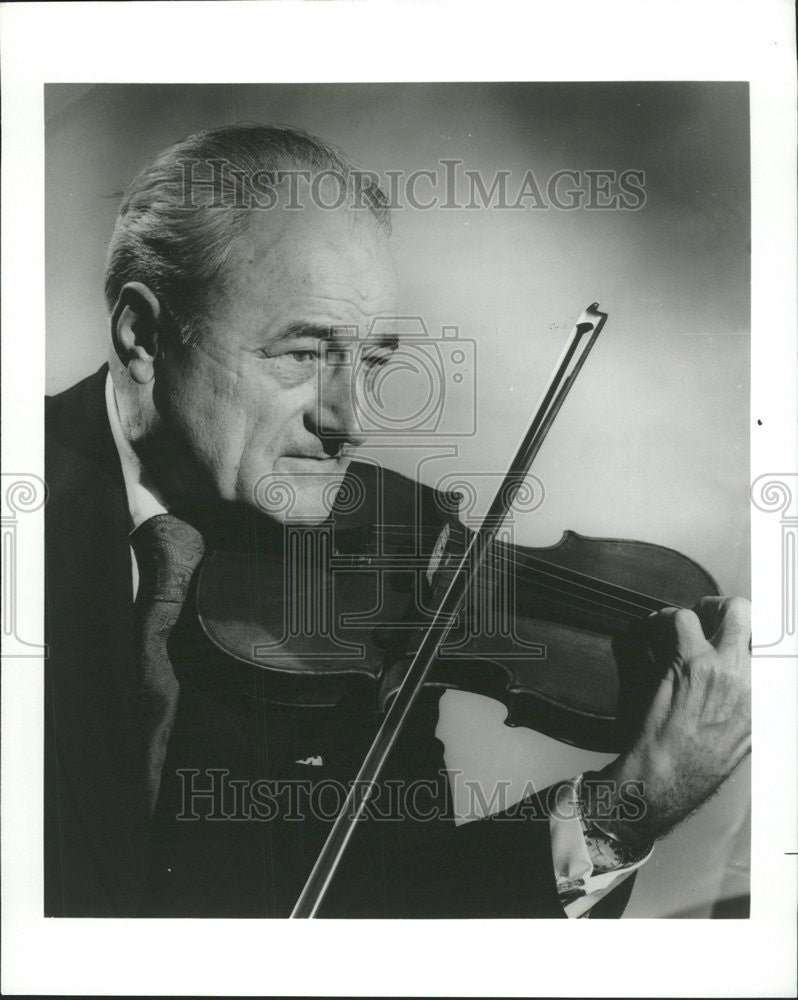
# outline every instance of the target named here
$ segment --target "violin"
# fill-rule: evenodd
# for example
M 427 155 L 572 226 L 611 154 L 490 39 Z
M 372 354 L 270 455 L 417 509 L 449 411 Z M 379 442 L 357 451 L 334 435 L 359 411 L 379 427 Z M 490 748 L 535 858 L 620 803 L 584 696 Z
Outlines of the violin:
M 546 548 L 521 547 L 502 535 L 503 522 L 547 433 L 608 317 L 595 303 L 582 313 L 492 505 L 477 531 L 458 520 L 460 495 L 420 485 L 375 465 L 352 462 L 325 523 L 315 526 L 289 524 L 265 547 L 211 550 L 196 574 L 193 587 L 197 621 L 231 680 L 257 696 L 282 704 L 331 707 L 346 699 L 360 698 L 383 714 L 383 722 L 292 915 L 315 915 L 368 797 L 407 717 L 424 687 L 448 688 L 488 695 L 507 707 L 506 725 L 529 727 L 567 743 L 598 752 L 623 752 L 633 740 L 659 680 L 654 657 L 635 637 L 640 622 L 665 606 L 691 607 L 702 597 L 721 594 L 715 581 L 700 565 L 676 551 L 641 541 L 587 538 L 567 531 L 556 545 Z M 203 656 L 209 670 L 218 669 L 218 662 Z
M 533 548 L 496 540 L 474 579 L 467 598 L 439 650 L 424 685 L 485 695 L 505 704 L 505 725 L 531 728 L 567 744 L 596 752 L 619 753 L 626 749 L 647 706 L 651 686 L 659 679 L 652 669 L 642 672 L 631 643 L 635 624 L 663 606 L 691 607 L 702 597 L 721 593 L 715 581 L 702 567 L 677 551 L 642 541 L 590 538 L 568 531 L 554 547 Z M 424 632 L 433 621 L 435 601 L 468 543 L 470 531 L 453 519 L 444 521 L 439 530 L 406 523 L 377 523 L 361 509 L 363 526 L 349 526 L 349 513 L 317 528 L 287 529 L 285 546 L 273 545 L 267 554 L 212 550 L 197 573 L 196 612 L 205 635 L 226 661 L 228 680 L 253 695 L 252 667 L 259 667 L 257 696 L 276 704 L 330 708 L 344 700 L 358 698 L 368 707 L 383 713 L 394 698 Z M 385 470 L 355 463 L 346 474 L 375 497 L 386 487 L 391 490 L 392 506 L 411 507 L 425 489 Z M 441 559 L 435 577 L 430 581 L 430 561 Z M 219 667 L 204 656 L 209 672 Z

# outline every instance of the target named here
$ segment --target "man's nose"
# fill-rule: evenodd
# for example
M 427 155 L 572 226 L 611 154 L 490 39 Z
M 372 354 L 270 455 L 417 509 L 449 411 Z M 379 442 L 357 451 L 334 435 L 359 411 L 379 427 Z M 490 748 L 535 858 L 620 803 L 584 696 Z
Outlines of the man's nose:
M 365 437 L 359 424 L 354 393 L 355 387 L 351 369 L 346 366 L 335 366 L 326 371 L 320 382 L 315 411 L 311 416 L 313 426 L 309 428 L 322 442 L 326 451 L 330 454 L 336 453 L 345 445 L 357 446 L 363 443 Z

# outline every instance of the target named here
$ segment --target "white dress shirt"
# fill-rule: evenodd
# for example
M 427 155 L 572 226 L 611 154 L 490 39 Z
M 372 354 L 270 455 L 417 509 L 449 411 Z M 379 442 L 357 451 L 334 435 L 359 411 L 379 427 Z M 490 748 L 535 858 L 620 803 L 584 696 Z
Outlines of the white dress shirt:
M 576 807 L 576 799 L 579 776 L 560 786 L 556 801 L 557 805 L 549 819 L 555 877 L 567 917 L 586 917 L 594 905 L 647 860 L 650 854 L 638 863 L 613 871 L 593 875 L 594 868 Z M 113 383 L 109 372 L 106 382 L 106 403 L 111 430 L 120 460 L 126 493 L 131 532 L 150 517 L 168 512 L 168 508 L 156 485 L 148 474 L 125 435 L 120 420 Z M 138 568 L 132 547 L 130 548 L 134 596 L 138 588 Z

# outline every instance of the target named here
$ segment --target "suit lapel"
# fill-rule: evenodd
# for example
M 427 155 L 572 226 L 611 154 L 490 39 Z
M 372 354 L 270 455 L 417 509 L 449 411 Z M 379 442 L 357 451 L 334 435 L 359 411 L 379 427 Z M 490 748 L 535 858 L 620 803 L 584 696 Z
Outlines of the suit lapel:
M 58 844 L 63 860 L 64 884 L 69 895 L 69 856 L 87 851 L 96 870 L 95 905 L 120 916 L 134 913 L 146 846 L 146 832 L 135 793 L 136 761 L 131 758 L 129 737 L 137 670 L 132 611 L 132 589 L 126 500 L 120 465 L 107 420 L 104 395 L 106 366 L 93 376 L 48 403 L 46 456 L 50 494 L 46 514 L 48 663 L 46 697 L 56 751 L 54 761 L 58 792 L 50 807 L 49 827 L 56 823 L 69 798 L 79 822 L 68 842 Z M 69 899 L 63 900 L 64 909 L 70 911 Z
M 139 672 L 134 624 L 128 509 L 120 462 L 107 419 L 105 391 L 106 367 L 48 403 L 47 473 L 50 490 L 46 522 L 47 572 L 47 618 L 50 655 L 46 677 L 46 706 L 52 733 L 48 787 L 56 789 L 48 803 L 48 826 L 53 842 L 49 854 L 62 860 L 51 864 L 63 898 L 52 909 L 70 915 L 70 899 L 87 900 L 93 915 L 138 915 L 150 851 L 150 826 L 141 795 L 143 766 L 130 735 L 140 727 L 136 711 Z M 199 911 L 227 859 L 224 851 L 206 857 L 196 874 L 195 896 Z M 93 870 L 97 885 L 87 894 L 85 882 Z M 80 885 L 71 885 L 70 871 L 81 872 Z M 67 817 L 77 816 L 77 827 L 67 823 Z

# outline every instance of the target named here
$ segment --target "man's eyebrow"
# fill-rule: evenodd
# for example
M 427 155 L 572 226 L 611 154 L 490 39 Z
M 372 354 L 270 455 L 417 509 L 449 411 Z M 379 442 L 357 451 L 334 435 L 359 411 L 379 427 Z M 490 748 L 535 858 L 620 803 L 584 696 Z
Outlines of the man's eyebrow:
M 321 324 L 317 324 L 300 321 L 290 323 L 279 331 L 272 339 L 278 341 L 308 337 L 325 340 L 333 338 L 336 331 L 344 328 Z
M 328 325 L 299 321 L 290 323 L 279 331 L 272 339 L 273 342 L 309 337 L 321 340 L 333 340 L 337 337 L 347 339 L 358 340 L 356 327 L 345 325 Z M 378 346 L 396 350 L 399 344 L 399 340 L 397 334 L 381 334 L 367 337 L 363 342 L 371 346 Z

